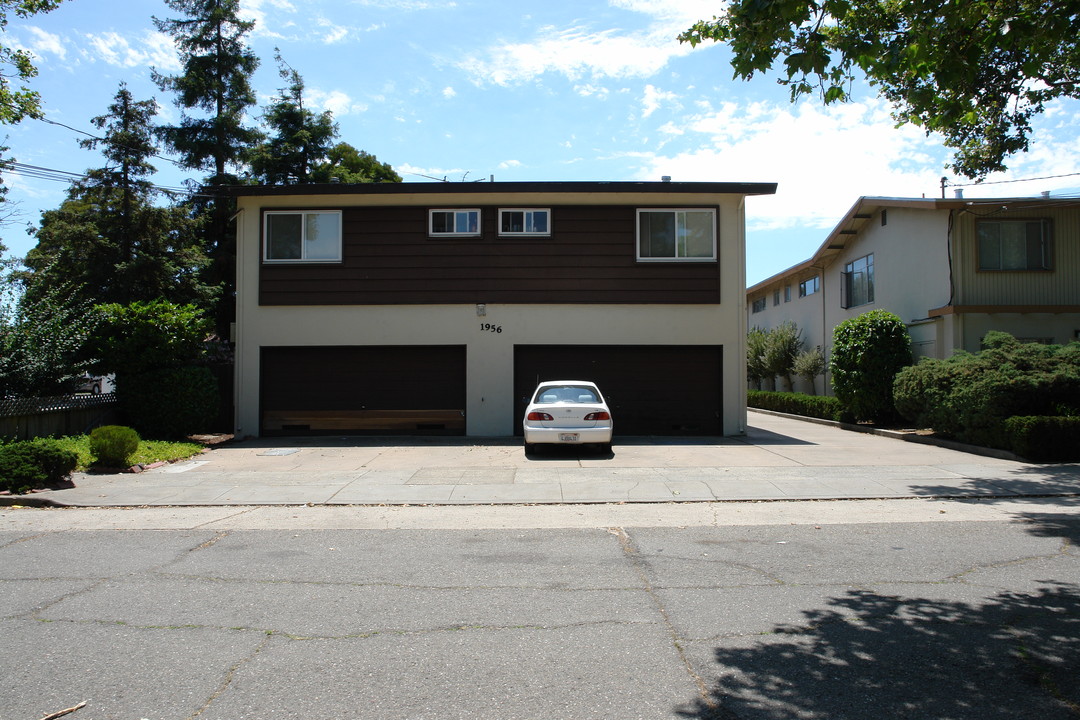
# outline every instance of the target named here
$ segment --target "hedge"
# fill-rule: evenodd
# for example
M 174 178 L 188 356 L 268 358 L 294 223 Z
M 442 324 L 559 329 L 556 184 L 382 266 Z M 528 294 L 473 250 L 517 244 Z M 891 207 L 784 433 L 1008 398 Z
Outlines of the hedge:
M 851 421 L 850 414 L 846 412 L 842 403 L 834 397 L 828 396 L 815 396 L 792 392 L 775 392 L 748 390 L 748 396 L 747 405 L 751 407 L 804 416 L 837 421 Z
M 1026 459 L 1043 462 L 1047 461 L 1070 462 L 1080 461 L 1080 417 L 1052 416 L 1016 416 L 1005 419 L 1004 427 L 1011 440 L 1013 452 Z

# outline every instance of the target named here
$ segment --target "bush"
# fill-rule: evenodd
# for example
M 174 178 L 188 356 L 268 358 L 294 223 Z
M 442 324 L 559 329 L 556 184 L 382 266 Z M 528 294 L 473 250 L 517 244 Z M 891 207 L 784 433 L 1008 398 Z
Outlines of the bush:
M 1016 416 L 1005 419 L 1004 425 L 1011 442 L 1013 452 L 1029 460 L 1038 461 L 1074 462 L 1080 460 L 1080 417 L 1044 416 Z
M 110 425 L 96 428 L 90 433 L 89 440 L 91 454 L 103 465 L 116 468 L 129 466 L 129 457 L 135 453 L 139 446 L 140 438 L 137 432 L 131 428 L 124 426 Z
M 1013 416 L 1059 416 L 1080 415 L 1080 342 L 1063 346 L 1021 343 L 1005 333 L 989 333 L 984 340 L 985 349 L 978 353 L 959 352 L 947 360 L 926 360 L 897 374 L 894 386 L 895 406 L 906 417 L 920 425 L 970 443 L 1012 450 L 1012 434 L 1005 426 L 1006 419 Z
M 909 334 L 903 321 L 895 314 L 882 310 L 874 310 L 842 322 L 834 328 L 831 364 L 833 390 L 836 396 L 854 416 L 856 420 L 865 421 L 888 422 L 897 418 L 893 400 L 893 381 L 898 371 L 912 363 Z
M 770 392 L 749 390 L 748 395 L 748 406 L 763 409 L 809 417 L 838 421 L 845 421 L 850 420 L 842 404 L 836 398 L 824 396 L 814 396 L 790 392 Z
M 128 420 L 143 436 L 164 439 L 181 438 L 194 433 L 207 430 L 216 418 L 219 398 L 217 380 L 207 367 L 182 367 L 178 368 L 165 368 L 119 379 L 117 391 L 121 407 Z
M 57 441 L 43 438 L 0 446 L 0 488 L 18 494 L 34 488 L 54 483 L 64 479 L 75 469 L 78 459 L 76 454 L 61 447 Z

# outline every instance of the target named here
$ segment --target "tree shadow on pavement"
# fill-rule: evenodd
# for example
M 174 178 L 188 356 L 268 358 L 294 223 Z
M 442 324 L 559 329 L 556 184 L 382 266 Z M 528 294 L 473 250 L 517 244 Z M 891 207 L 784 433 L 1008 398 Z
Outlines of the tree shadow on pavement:
M 805 620 L 796 626 L 778 626 L 772 633 L 726 638 L 706 666 L 696 668 L 709 688 L 708 697 L 676 711 L 680 717 L 716 720 L 883 720 L 895 718 L 909 720 L 1021 720 L 1074 720 L 1080 716 L 1080 585 L 1045 581 L 1039 590 L 1030 593 L 1004 592 L 976 602 L 896 597 L 856 590 L 830 600 L 826 609 L 804 612 Z

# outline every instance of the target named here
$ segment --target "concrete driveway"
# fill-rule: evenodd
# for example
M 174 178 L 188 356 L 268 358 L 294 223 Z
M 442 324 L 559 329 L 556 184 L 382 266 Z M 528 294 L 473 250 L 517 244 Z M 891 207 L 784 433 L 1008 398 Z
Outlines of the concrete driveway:
M 741 438 L 616 438 L 612 455 L 602 455 L 589 448 L 552 447 L 527 457 L 516 439 L 434 438 L 280 438 L 241 441 L 212 449 L 198 458 L 135 474 L 76 474 L 74 488 L 37 493 L 33 499 L 66 506 L 324 505 L 434 505 L 658 502 L 936 497 L 999 497 L 1073 495 L 1080 493 L 1080 464 L 1048 465 L 1027 463 L 851 431 L 788 417 L 751 411 L 748 434 Z

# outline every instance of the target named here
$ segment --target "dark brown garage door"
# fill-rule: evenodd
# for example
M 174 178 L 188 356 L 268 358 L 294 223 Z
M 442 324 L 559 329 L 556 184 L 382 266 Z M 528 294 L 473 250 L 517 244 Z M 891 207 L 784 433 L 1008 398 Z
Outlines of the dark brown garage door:
M 660 435 L 705 436 L 722 434 L 721 398 L 722 346 L 579 346 L 517 345 L 515 349 L 515 418 L 520 418 L 524 410 L 522 398 L 529 395 L 539 380 L 564 379 L 592 380 L 598 384 L 612 408 L 616 435 Z M 516 434 L 522 434 L 520 422 L 516 422 Z
M 265 347 L 261 349 L 261 401 L 262 435 L 325 434 L 465 434 L 466 350 L 464 346 L 379 346 L 375 347 Z

